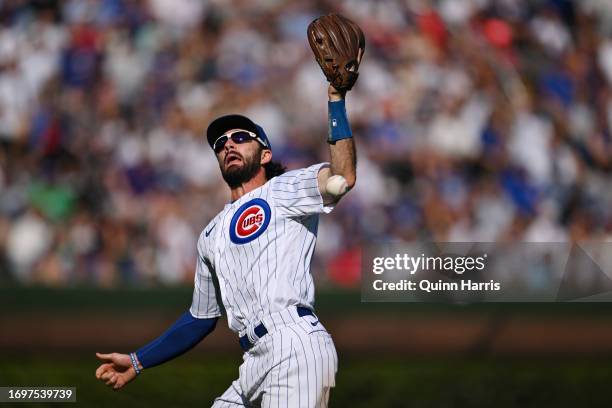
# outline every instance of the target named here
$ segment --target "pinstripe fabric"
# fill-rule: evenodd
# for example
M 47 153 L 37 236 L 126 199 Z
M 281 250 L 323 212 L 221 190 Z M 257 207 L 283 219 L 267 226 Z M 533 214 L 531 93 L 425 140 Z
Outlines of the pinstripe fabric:
M 194 290 L 192 300 L 192 304 L 190 308 L 190 313 L 197 318 L 206 318 L 217 317 L 221 315 L 221 311 L 217 300 L 212 273 L 211 272 L 212 269 L 209 261 L 204 256 L 205 251 L 203 246 L 207 242 L 201 238 L 205 235 L 206 228 L 200 235 L 197 246 L 197 250 L 198 256 L 196 262 L 196 271 L 194 279 Z
M 263 317 L 292 305 L 299 305 L 314 308 L 314 285 L 309 266 L 315 247 L 319 213 L 330 213 L 334 206 L 324 206 L 318 187 L 317 177 L 319 170 L 328 164 L 322 163 L 310 167 L 289 172 L 275 178 L 225 207 L 207 226 L 199 237 L 198 244 L 199 256 L 191 312 L 195 317 L 209 317 L 219 312 L 218 301 L 222 301 L 227 313 L 229 327 L 240 335 L 247 333 L 248 328 L 258 324 Z M 248 243 L 236 244 L 230 240 L 230 226 L 232 218 L 241 206 L 256 198 L 265 200 L 271 208 L 270 223 L 261 235 Z M 217 278 L 221 299 L 217 299 L 214 294 L 213 275 Z
M 289 172 L 277 177 L 226 206 L 204 229 L 198 240 L 198 262 L 191 311 L 196 318 L 219 316 L 221 301 L 225 307 L 229 327 L 240 336 L 247 334 L 255 346 L 245 357 L 238 380 L 216 401 L 215 406 L 246 406 L 250 403 L 256 406 L 325 406 L 329 390 L 333 385 L 337 363 L 335 350 L 331 338 L 319 322 L 312 326 L 309 317 L 299 318 L 295 306 L 314 308 L 314 285 L 310 265 L 316 241 L 319 214 L 330 212 L 334 206 L 325 206 L 319 191 L 317 177 L 325 162 L 310 167 Z M 253 329 L 263 321 L 269 332 L 259 342 Z M 251 209 L 265 217 L 253 223 L 242 223 Z M 245 230 L 257 232 L 241 235 Z
M 316 317 L 308 316 L 292 322 L 263 337 L 253 348 L 243 356 L 244 361 L 239 370 L 239 378 L 214 402 L 213 407 L 259 407 L 270 408 L 293 407 L 327 407 L 330 389 L 335 386 L 335 376 L 337 369 L 337 354 L 331 337 Z

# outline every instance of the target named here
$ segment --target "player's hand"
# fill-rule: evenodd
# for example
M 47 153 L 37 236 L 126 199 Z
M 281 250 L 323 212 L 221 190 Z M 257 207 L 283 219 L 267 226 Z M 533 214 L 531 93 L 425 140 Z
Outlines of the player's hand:
M 329 101 L 333 102 L 338 101 L 345 98 L 347 92 L 345 91 L 340 91 L 336 89 L 333 85 L 329 84 L 328 89 L 328 95 Z
M 113 387 L 113 389 L 118 390 L 134 379 L 137 375 L 134 369 L 129 355 L 125 354 L 115 353 L 104 354 L 96 353 L 97 358 L 105 362 L 98 367 L 96 371 L 96 378 L 106 383 L 106 385 Z
M 329 101 L 334 102 L 345 98 L 346 96 L 347 90 L 343 90 L 343 91 L 337 89 L 330 83 L 328 87 L 328 95 Z M 363 56 L 363 50 L 359 49 L 357 60 L 358 60 L 357 66 L 360 64 Z

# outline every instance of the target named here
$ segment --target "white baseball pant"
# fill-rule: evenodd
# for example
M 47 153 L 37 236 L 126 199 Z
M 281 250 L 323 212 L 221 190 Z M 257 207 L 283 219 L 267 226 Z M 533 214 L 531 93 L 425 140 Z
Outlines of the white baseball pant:
M 243 355 L 243 362 L 239 369 L 239 376 L 223 394 L 214 401 L 213 407 L 265 407 L 327 407 L 330 389 L 335 386 L 335 376 L 337 369 L 337 354 L 331 337 L 315 315 L 300 317 L 293 307 L 263 319 L 263 323 L 268 331 L 266 335 L 256 341 L 253 347 Z M 255 335 L 250 330 L 251 338 Z

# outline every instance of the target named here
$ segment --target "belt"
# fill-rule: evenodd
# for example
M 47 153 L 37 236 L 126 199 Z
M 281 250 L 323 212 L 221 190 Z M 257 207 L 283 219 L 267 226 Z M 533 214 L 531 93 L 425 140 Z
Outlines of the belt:
M 245 352 L 252 348 L 254 344 L 250 340 L 246 334 L 239 338 L 239 342 L 241 347 Z M 262 322 L 255 327 L 254 330 L 255 335 L 259 338 L 261 338 L 266 335 L 268 331 Z M 314 315 L 313 310 L 300 306 L 296 307 L 298 315 L 301 317 Z

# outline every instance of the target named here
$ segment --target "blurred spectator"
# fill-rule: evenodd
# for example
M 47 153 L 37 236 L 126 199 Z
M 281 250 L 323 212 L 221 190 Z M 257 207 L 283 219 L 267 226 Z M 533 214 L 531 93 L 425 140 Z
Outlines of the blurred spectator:
M 604 0 L 570 1 L 563 0 L 361 1 L 270 1 L 126 0 L 56 1 L 0 1 L 0 193 L 0 280 L 53 285 L 87 284 L 108 287 L 121 285 L 189 284 L 193 278 L 196 242 L 201 228 L 229 199 L 213 155 L 201 135 L 210 119 L 228 112 L 246 113 L 268 130 L 276 157 L 293 168 L 326 159 L 326 83 L 307 46 L 305 30 L 312 18 L 331 11 L 346 12 L 364 28 L 368 42 L 359 83 L 349 96 L 349 114 L 359 145 L 358 185 L 331 217 L 323 217 L 313 274 L 332 285 L 355 286 L 359 279 L 359 261 L 364 245 L 380 240 L 501 241 L 536 241 L 609 240 L 612 235 L 612 42 L 612 2 Z

